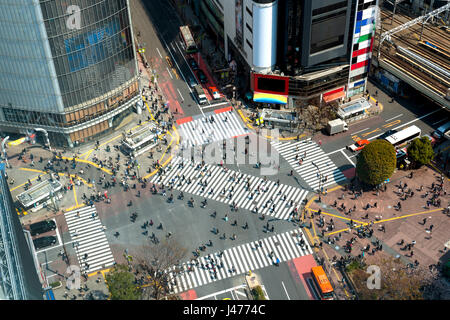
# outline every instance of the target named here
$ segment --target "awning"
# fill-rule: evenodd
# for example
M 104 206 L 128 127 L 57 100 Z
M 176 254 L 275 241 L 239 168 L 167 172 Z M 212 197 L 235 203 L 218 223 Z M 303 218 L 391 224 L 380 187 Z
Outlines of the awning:
M 336 100 L 345 96 L 345 91 L 342 91 L 338 92 L 324 96 L 323 99 L 326 103 Z
M 258 92 L 255 91 L 253 96 L 253 100 L 256 102 L 266 103 L 283 104 L 287 104 L 287 96 L 283 95 L 274 94 Z

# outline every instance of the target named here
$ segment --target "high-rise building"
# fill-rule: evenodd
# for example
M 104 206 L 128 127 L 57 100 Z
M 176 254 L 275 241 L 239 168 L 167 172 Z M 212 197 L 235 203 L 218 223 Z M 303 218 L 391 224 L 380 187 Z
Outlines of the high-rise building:
M 42 300 L 44 295 L 43 286 L 38 276 L 39 265 L 37 259 L 32 259 L 35 257 L 34 248 L 30 233 L 26 233 L 23 229 L 18 217 L 5 175 L 5 165 L 0 163 L 0 276 L 0 300 Z M 43 284 L 45 279 L 41 278 Z
M 113 130 L 139 99 L 138 70 L 128 0 L 1 0 L 0 5 L 0 131 L 24 133 L 39 127 L 46 130 L 53 144 L 72 146 L 93 139 L 106 132 Z
M 199 13 L 211 31 L 217 33 L 217 39 L 224 41 L 224 53 L 229 60 L 235 60 L 239 63 L 239 68 L 249 75 L 248 89 L 264 98 L 254 100 L 263 102 L 270 95 L 266 101 L 277 102 L 299 100 L 306 102 L 313 98 L 319 97 L 328 101 L 352 96 L 365 90 L 371 55 L 377 6 L 377 0 L 200 0 Z

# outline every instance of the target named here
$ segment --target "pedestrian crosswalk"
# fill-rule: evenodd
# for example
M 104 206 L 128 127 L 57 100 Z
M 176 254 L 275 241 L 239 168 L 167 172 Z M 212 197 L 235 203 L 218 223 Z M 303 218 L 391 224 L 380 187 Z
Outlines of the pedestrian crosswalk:
M 274 235 L 270 237 L 244 244 L 224 250 L 223 252 L 217 252 L 209 256 L 204 256 L 188 262 L 184 263 L 180 266 L 174 266 L 168 270 L 173 292 L 178 293 L 216 281 L 257 270 L 278 263 L 288 261 L 302 256 L 312 254 L 312 250 L 300 229 L 296 229 L 283 233 Z
M 104 230 L 105 229 L 98 216 L 95 206 L 88 206 L 65 213 L 65 217 L 69 230 L 72 239 L 75 247 L 81 271 L 89 273 L 113 265 L 115 261 L 113 256 L 107 239 Z
M 296 207 L 298 210 L 303 200 L 307 195 L 307 191 L 303 189 L 290 186 L 259 177 L 241 173 L 216 165 L 210 165 L 206 164 L 202 167 L 198 164 L 194 164 L 189 160 L 179 157 L 175 157 L 172 162 L 166 169 L 165 173 L 160 176 L 156 175 L 151 179 L 151 183 L 157 183 L 166 186 L 171 185 L 174 189 L 228 204 L 240 208 L 271 216 L 280 219 L 288 219 L 292 214 Z
M 241 124 L 238 119 L 235 112 L 231 111 L 224 112 L 203 117 L 181 124 L 179 130 L 182 141 L 182 146 L 187 147 L 198 146 L 243 135 L 248 133 L 248 129 Z
M 303 140 L 293 143 L 285 143 L 277 141 L 272 141 L 271 144 L 293 168 L 302 178 L 307 184 L 311 186 L 313 190 L 317 190 L 322 187 L 325 188 L 330 185 L 337 183 L 346 179 L 344 175 L 324 152 L 319 145 L 310 139 Z

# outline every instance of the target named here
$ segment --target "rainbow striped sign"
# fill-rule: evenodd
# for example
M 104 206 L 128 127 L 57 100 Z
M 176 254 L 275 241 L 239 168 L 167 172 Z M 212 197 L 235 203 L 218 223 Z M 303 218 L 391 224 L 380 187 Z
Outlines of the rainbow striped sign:
M 266 103 L 283 104 L 287 104 L 287 96 L 275 94 L 266 93 L 258 92 L 254 92 L 253 99 L 256 102 Z

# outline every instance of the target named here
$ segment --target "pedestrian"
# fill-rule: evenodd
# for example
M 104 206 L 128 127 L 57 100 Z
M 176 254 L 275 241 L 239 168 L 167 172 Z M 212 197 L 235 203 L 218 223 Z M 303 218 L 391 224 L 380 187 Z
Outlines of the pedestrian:
M 433 225 L 430 225 L 429 230 L 431 233 L 434 225 L 433 224 L 431 224 Z

